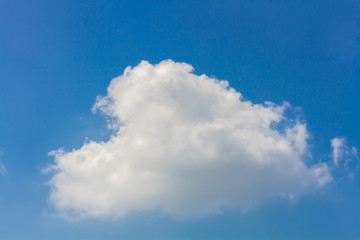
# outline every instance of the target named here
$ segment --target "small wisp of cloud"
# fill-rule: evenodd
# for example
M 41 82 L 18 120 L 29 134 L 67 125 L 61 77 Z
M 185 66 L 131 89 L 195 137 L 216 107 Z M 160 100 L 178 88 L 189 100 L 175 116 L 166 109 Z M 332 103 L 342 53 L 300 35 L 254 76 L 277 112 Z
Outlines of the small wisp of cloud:
M 2 162 L 0 162 L 0 175 L 5 176 L 6 174 L 6 169 Z M 3 154 L 4 153 L 0 151 L 0 158 Z
M 6 174 L 6 169 L 4 165 L 0 162 L 0 174 L 3 176 L 7 175 Z
M 347 172 L 349 178 L 354 178 L 355 174 L 355 172 L 359 166 L 359 155 L 358 151 L 356 147 L 350 147 L 347 143 L 347 141 L 345 137 L 336 137 L 330 140 L 331 144 L 332 152 L 332 158 L 335 170 L 342 170 L 343 172 Z

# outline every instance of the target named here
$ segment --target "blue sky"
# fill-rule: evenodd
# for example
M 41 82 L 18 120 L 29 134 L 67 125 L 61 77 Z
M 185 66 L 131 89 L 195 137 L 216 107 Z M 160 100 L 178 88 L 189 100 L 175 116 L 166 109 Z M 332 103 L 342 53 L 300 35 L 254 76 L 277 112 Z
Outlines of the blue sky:
M 0 225 L 0 239 L 359 239 L 360 179 L 357 168 L 359 159 L 352 149 L 360 149 L 359 105 L 360 77 L 360 3 L 355 1 L 133 1 L 19 1 L 1 0 L 0 5 Z M 108 141 L 113 131 L 106 128 L 107 115 L 99 111 L 94 114 L 91 110 L 98 96 L 107 96 L 107 88 L 113 78 L 122 75 L 127 66 L 137 66 L 143 59 L 155 65 L 166 59 L 191 64 L 196 75 L 205 74 L 211 78 L 228 80 L 230 86 L 243 95 L 243 99 L 259 105 L 269 100 L 279 107 L 285 101 L 293 106 L 283 114 L 305 126 L 308 132 L 307 149 L 301 159 L 309 169 L 319 163 L 327 164 L 333 180 L 320 187 L 304 191 L 293 201 L 277 196 L 267 198 L 250 210 L 243 211 L 242 207 L 224 207 L 219 214 L 178 220 L 163 210 L 147 211 L 137 211 L 115 220 L 111 217 L 102 216 L 70 221 L 63 217 L 56 202 L 50 200 L 50 193 L 54 188 L 46 184 L 56 173 L 44 173 L 44 168 L 54 165 L 54 157 L 48 156 L 49 152 L 60 148 L 69 153 L 86 145 L 86 141 Z M 342 162 L 350 161 L 349 167 L 335 165 L 330 140 L 336 137 L 345 139 L 340 147 Z M 138 92 L 146 97 L 148 92 Z

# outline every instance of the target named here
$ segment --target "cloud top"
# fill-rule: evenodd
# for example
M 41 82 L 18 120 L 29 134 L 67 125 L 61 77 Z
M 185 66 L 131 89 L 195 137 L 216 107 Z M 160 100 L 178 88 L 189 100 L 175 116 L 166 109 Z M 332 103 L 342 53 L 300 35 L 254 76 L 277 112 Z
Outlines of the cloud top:
M 247 208 L 272 196 L 283 196 L 291 198 L 299 195 L 312 188 L 324 185 L 332 179 L 326 164 L 307 166 L 303 161 L 307 153 L 307 133 L 305 124 L 285 117 L 284 111 L 288 104 L 278 106 L 272 103 L 258 104 L 242 100 L 242 94 L 229 87 L 228 81 L 222 81 L 202 75 L 193 74 L 191 65 L 166 60 L 156 65 L 143 61 L 134 68 L 128 67 L 122 75 L 112 80 L 106 97 L 98 97 L 93 109 L 101 111 L 117 121 L 117 131 L 108 141 L 102 142 L 89 141 L 80 148 L 67 152 L 61 149 L 51 152 L 56 161 L 51 168 L 56 170 L 50 182 L 50 200 L 65 216 L 78 218 L 85 217 L 123 217 L 133 212 L 154 211 L 180 219 L 218 214 L 224 208 Z

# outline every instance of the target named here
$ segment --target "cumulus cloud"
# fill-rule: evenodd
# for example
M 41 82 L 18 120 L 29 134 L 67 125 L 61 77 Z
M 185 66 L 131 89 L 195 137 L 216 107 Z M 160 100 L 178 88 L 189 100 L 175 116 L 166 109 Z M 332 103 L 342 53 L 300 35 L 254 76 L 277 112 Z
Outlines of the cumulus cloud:
M 202 75 L 193 74 L 193 69 L 190 65 L 167 60 L 155 65 L 143 61 L 134 68 L 128 67 L 122 75 L 112 80 L 106 96 L 97 98 L 93 111 L 100 110 L 112 119 L 112 127 L 116 127 L 116 133 L 107 141 L 85 143 L 81 148 L 70 151 L 58 150 L 49 153 L 55 158 L 55 162 L 50 168 L 55 171 L 50 181 L 50 200 L 65 216 L 78 218 L 87 217 L 124 217 L 133 212 L 154 211 L 179 219 L 212 215 L 220 213 L 223 208 L 248 208 L 270 197 L 281 196 L 292 198 L 312 189 L 324 185 L 332 179 L 327 164 L 306 165 L 304 159 L 308 156 L 307 143 L 308 135 L 305 124 L 285 117 L 284 112 L 288 104 L 278 106 L 272 103 L 258 104 L 243 100 L 241 94 L 230 87 L 227 81 L 221 81 Z

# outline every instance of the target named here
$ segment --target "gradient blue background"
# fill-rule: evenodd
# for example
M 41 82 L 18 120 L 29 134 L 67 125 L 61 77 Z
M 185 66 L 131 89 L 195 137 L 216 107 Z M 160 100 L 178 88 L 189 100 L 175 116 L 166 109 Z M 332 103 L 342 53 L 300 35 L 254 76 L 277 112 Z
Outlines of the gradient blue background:
M 360 239 L 360 178 L 358 173 L 353 180 L 340 177 L 323 189 L 301 197 L 297 203 L 276 199 L 270 200 L 250 212 L 228 211 L 218 216 L 181 222 L 153 213 L 135 215 L 123 220 L 92 220 L 77 222 L 67 222 L 58 217 L 47 200 L 49 188 L 45 184 L 50 177 L 41 171 L 53 161 L 46 153 L 60 147 L 70 150 L 82 145 L 85 137 L 96 140 L 107 139 L 104 117 L 90 113 L 97 95 L 104 95 L 111 79 L 121 74 L 127 65 L 136 65 L 143 59 L 155 63 L 168 58 L 192 64 L 197 74 L 205 74 L 226 80 L 247 99 L 259 104 L 268 100 L 280 104 L 287 100 L 292 106 L 302 108 L 298 111 L 306 123 L 311 136 L 309 143 L 314 161 L 330 162 L 330 139 L 337 136 L 346 136 L 350 146 L 360 147 L 360 96 L 360 1 L 343 0 L 241 1 L 186 1 L 93 1 L 0 0 L 0 152 L 0 160 L 7 169 L 6 176 L 0 176 L 0 239 L 241 239 Z

